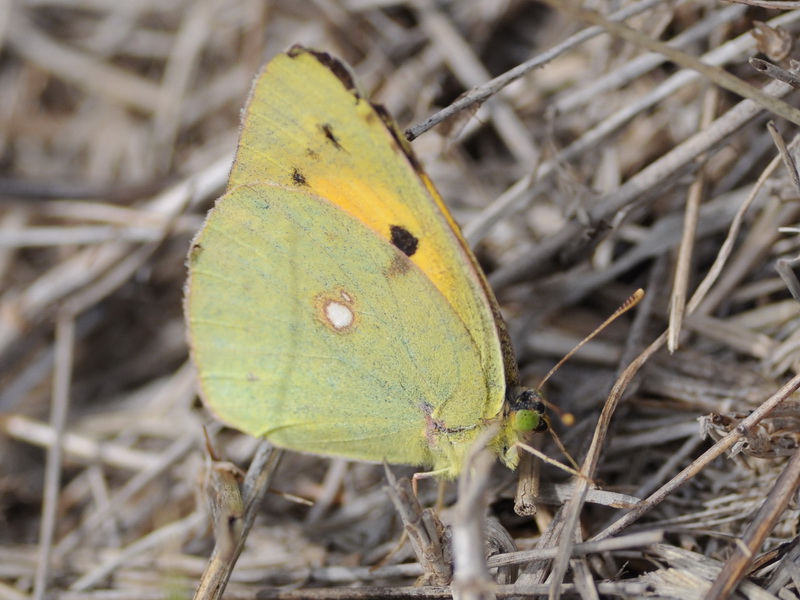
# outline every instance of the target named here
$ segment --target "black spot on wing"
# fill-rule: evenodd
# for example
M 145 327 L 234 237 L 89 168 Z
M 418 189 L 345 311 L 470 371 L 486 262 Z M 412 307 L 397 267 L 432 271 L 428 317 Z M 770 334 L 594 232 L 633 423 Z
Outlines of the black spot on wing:
M 339 151 L 343 149 L 338 139 L 334 133 L 331 124 L 322 124 L 321 127 L 323 133 L 328 141 L 332 143 Z
M 392 244 L 396 246 L 400 250 L 407 256 L 410 257 L 414 255 L 418 248 L 419 240 L 404 227 L 397 225 L 390 226 L 391 240 Z
M 304 175 L 296 168 L 294 168 L 292 174 L 292 180 L 294 184 L 302 186 L 308 186 L 307 181 Z

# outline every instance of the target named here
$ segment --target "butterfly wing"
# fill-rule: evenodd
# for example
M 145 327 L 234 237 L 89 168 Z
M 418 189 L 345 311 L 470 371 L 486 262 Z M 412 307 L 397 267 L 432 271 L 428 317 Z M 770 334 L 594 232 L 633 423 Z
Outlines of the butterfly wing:
M 457 474 L 461 456 L 478 433 L 484 409 L 481 400 L 490 396 L 475 338 L 429 278 L 400 250 L 334 203 L 295 186 L 260 183 L 234 188 L 219 200 L 192 246 L 186 307 L 192 348 L 206 402 L 222 420 L 255 436 L 265 436 L 279 446 L 300 451 L 374 461 L 384 460 L 450 470 Z M 449 404 L 461 408 L 443 424 L 438 407 Z
M 401 250 L 417 265 L 444 297 L 474 337 L 481 357 L 481 369 L 492 391 L 487 398 L 469 402 L 484 402 L 483 417 L 495 417 L 502 409 L 506 375 L 516 385 L 516 364 L 492 293 L 451 216 L 390 117 L 359 94 L 347 67 L 326 54 L 296 47 L 268 63 L 256 81 L 244 116 L 239 148 L 228 186 L 233 187 L 256 181 L 269 181 L 307 191 L 329 200 Z M 441 413 L 458 412 L 462 408 L 441 406 Z

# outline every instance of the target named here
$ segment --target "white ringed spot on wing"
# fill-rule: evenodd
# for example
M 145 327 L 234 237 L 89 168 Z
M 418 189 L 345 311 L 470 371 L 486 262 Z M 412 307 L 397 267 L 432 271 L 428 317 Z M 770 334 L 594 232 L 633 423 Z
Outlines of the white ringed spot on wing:
M 325 315 L 330 324 L 336 329 L 339 330 L 345 329 L 351 325 L 354 319 L 354 316 L 351 309 L 345 305 L 334 301 L 330 301 L 325 306 Z
M 346 334 L 355 330 L 358 324 L 358 316 L 355 297 L 343 289 L 339 288 L 318 294 L 315 300 L 315 318 L 327 329 L 338 334 Z

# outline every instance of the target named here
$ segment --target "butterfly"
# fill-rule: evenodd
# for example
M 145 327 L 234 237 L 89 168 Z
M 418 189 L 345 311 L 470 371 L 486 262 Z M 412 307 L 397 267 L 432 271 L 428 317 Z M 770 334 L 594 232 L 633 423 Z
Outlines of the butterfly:
M 205 404 L 227 425 L 295 451 L 367 461 L 415 465 L 447 480 L 459 476 L 472 443 L 493 423 L 499 428 L 489 446 L 510 469 L 518 464 L 517 440 L 548 425 L 538 391 L 521 387 L 512 345 L 492 290 L 448 210 L 388 113 L 362 96 L 348 66 L 327 54 L 296 46 L 268 63 L 255 80 L 244 114 L 237 152 L 225 194 L 218 200 L 190 247 L 185 303 L 189 342 Z

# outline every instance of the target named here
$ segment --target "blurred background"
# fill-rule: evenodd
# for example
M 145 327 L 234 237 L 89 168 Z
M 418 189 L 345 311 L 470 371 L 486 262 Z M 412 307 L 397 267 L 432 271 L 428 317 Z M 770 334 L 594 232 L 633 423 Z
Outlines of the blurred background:
M 742 117 L 739 97 L 650 50 L 596 30 L 567 13 L 530 0 L 316 0 L 305 2 L 246 0 L 0 0 L 0 598 L 29 598 L 37 588 L 84 599 L 116 589 L 124 597 L 186 597 L 196 585 L 214 543 L 205 507 L 203 425 L 208 426 L 222 456 L 246 469 L 256 441 L 218 426 L 196 398 L 194 373 L 188 360 L 181 303 L 188 243 L 224 187 L 236 143 L 239 116 L 254 75 L 264 62 L 296 42 L 337 55 L 351 64 L 365 90 L 394 115 L 402 129 L 416 125 L 471 90 L 532 59 L 533 65 L 479 104 L 419 136 L 412 146 L 466 232 L 493 284 L 513 335 L 525 383 L 534 387 L 552 365 L 639 286 L 649 297 L 635 312 L 618 320 L 555 375 L 546 388 L 551 401 L 578 417 L 573 428 L 554 424 L 574 458 L 582 460 L 609 389 L 620 371 L 669 326 L 671 306 L 683 306 L 713 264 L 727 235 L 735 245 L 694 316 L 671 316 L 676 353 L 661 349 L 638 374 L 609 430 L 597 482 L 607 489 L 644 499 L 713 443 L 699 435 L 698 417 L 718 412 L 733 420 L 707 426 L 718 437 L 798 372 L 798 305 L 775 270 L 776 260 L 798 255 L 797 233 L 778 231 L 797 222 L 797 192 L 784 165 L 773 166 L 764 184 L 754 185 L 778 152 L 764 124 L 771 117 L 788 144 L 798 126 L 754 107 Z M 234 575 L 232 589 L 243 591 L 272 586 L 408 585 L 415 578 L 402 574 L 378 582 L 354 567 L 376 565 L 396 547 L 402 527 L 384 493 L 381 467 L 290 454 L 276 477 L 276 488 L 317 502 L 313 509 L 270 494 Z M 789 69 L 800 12 L 709 1 L 596 2 L 586 4 L 606 17 L 626 8 L 630 26 L 761 88 L 770 80 L 747 63 L 752 56 Z M 762 456 L 717 460 L 638 526 L 665 530 L 669 544 L 721 561 L 777 477 L 787 454 L 796 450 L 796 407 L 789 403 L 784 421 L 767 423 L 758 432 Z M 559 505 L 552 492 L 534 520 L 513 515 L 514 474 L 497 466 L 491 510 L 522 549 L 533 547 Z M 642 577 L 662 569 L 639 554 L 614 556 L 591 567 L 597 578 Z M 618 509 L 590 504 L 583 523 L 587 538 L 617 516 Z M 794 539 L 798 511 L 788 508 L 763 550 Z M 735 216 L 752 194 L 741 228 L 729 234 Z M 564 460 L 549 437 L 541 442 L 549 455 Z M 546 481 L 565 481 L 567 475 L 545 469 Z M 56 508 L 51 520 L 41 518 L 46 501 Z M 414 560 L 406 546 L 391 561 Z M 434 501 L 433 484 L 421 491 L 423 501 Z

